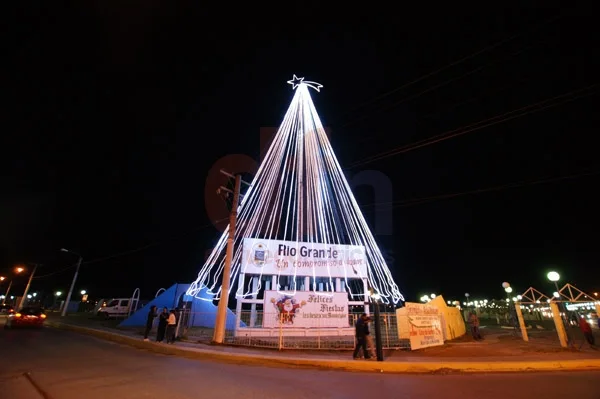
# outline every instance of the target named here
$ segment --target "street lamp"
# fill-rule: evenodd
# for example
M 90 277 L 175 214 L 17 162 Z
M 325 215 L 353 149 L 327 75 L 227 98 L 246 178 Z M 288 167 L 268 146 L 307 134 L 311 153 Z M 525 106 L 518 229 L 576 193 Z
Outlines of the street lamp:
M 75 273 L 72 282 L 70 289 L 69 289 L 61 315 L 63 317 L 65 316 L 68 308 L 71 297 L 77 278 L 81 264 L 83 259 L 82 256 L 74 252 L 68 250 L 62 247 L 61 252 L 64 252 L 72 254 L 78 256 L 78 260 Z
M 381 297 L 380 294 L 371 289 L 371 293 L 370 297 L 374 303 L 375 323 L 375 339 L 376 353 L 377 361 L 383 361 L 383 350 L 382 346 L 381 333 L 379 301 Z
M 2 301 L 2 305 L 4 305 L 6 300 L 9 296 L 9 295 L 12 285 L 14 279 L 15 278 L 11 279 L 7 288 L 6 292 Z M 19 274 L 25 270 L 21 267 L 18 267 L 14 269 L 15 274 Z M 12 298 L 13 297 L 9 298 L 12 299 Z
M 555 287 L 558 293 L 560 291 L 558 286 L 558 282 L 560 279 L 560 274 L 554 271 L 552 271 L 547 274 L 547 276 L 548 280 L 554 283 Z
M 505 291 L 507 296 L 507 300 L 511 299 L 510 298 L 510 296 L 513 291 L 512 287 L 508 286 L 504 288 Z
M 26 298 L 29 299 L 28 296 L 28 292 L 30 288 L 32 280 L 39 265 L 37 264 L 30 264 L 34 267 L 31 273 L 27 284 L 23 295 L 20 303 L 19 308 L 22 308 L 25 302 Z M 24 270 L 24 268 L 20 267 L 18 267 L 15 269 L 19 272 L 25 271 Z

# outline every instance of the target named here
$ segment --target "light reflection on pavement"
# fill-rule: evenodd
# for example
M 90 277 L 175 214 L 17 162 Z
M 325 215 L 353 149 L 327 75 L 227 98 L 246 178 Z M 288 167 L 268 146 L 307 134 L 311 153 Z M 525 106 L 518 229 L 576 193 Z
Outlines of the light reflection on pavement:
M 54 399 L 119 399 L 156 398 L 182 399 L 195 398 L 293 399 L 302 398 L 318 399 L 325 398 L 429 398 L 438 397 L 446 399 L 461 398 L 541 398 L 576 397 L 580 399 L 600 399 L 600 372 L 582 372 L 467 375 L 410 375 L 363 373 L 271 367 L 261 367 L 199 361 L 157 354 L 72 333 L 46 328 L 42 330 L 0 330 L 0 347 L 2 363 L 0 374 L 0 398 L 23 399 L 41 398 L 21 374 L 30 372 L 35 381 Z

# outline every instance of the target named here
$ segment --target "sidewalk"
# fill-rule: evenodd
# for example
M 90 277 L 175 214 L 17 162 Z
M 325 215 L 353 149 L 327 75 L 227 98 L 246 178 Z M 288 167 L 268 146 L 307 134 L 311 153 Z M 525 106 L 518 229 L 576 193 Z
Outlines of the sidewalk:
M 509 342 L 501 336 L 489 336 L 487 340 L 482 342 L 459 342 L 417 351 L 384 350 L 385 361 L 379 362 L 372 360 L 352 360 L 350 351 L 310 351 L 290 350 L 282 351 L 229 346 L 217 346 L 198 343 L 181 342 L 171 345 L 143 341 L 141 335 L 135 330 L 128 331 L 118 330 L 113 327 L 104 325 L 96 325 L 72 318 L 61 319 L 51 318 L 46 322 L 49 326 L 86 334 L 111 341 L 164 354 L 175 355 L 202 360 L 211 360 L 265 366 L 305 367 L 342 370 L 399 373 L 492 372 L 591 370 L 600 369 L 600 352 L 592 351 L 570 351 L 557 348 L 540 348 L 517 339 Z

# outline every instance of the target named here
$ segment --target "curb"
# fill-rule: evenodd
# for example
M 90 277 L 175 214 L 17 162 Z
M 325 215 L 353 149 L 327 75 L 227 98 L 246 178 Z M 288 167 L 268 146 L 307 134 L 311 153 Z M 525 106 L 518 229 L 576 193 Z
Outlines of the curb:
M 562 360 L 538 361 L 514 361 L 480 362 L 476 361 L 462 362 L 423 362 L 415 363 L 393 362 L 374 362 L 350 360 L 340 360 L 285 358 L 278 356 L 226 353 L 203 349 L 188 350 L 175 346 L 162 345 L 115 333 L 50 321 L 45 323 L 51 327 L 92 336 L 109 341 L 161 354 L 178 356 L 198 360 L 214 360 L 222 362 L 249 365 L 272 366 L 276 365 L 289 367 L 353 371 L 391 373 L 448 373 L 452 372 L 471 373 L 552 371 L 581 371 L 600 370 L 600 359 Z

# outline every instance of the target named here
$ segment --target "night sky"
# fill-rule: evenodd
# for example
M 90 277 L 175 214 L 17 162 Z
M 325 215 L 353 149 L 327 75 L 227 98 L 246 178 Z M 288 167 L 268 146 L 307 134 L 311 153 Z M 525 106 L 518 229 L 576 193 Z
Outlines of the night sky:
M 550 294 L 553 290 L 544 277 L 551 268 L 584 291 L 600 290 L 597 270 L 600 162 L 594 137 L 598 132 L 597 114 L 598 48 L 590 10 L 542 9 L 471 11 L 436 17 L 414 14 L 384 20 L 374 14 L 355 24 L 342 16 L 298 23 L 299 17 L 227 18 L 156 2 L 131 2 L 129 7 L 84 3 L 72 10 L 24 9 L 6 12 L 13 25 L 3 39 L 5 50 L 4 94 L 0 215 L 0 272 L 5 275 L 14 263 L 43 262 L 32 290 L 40 292 L 67 291 L 77 258 L 58 251 L 63 247 L 84 255 L 84 263 L 76 290 L 86 289 L 95 297 L 128 296 L 139 286 L 143 298 L 151 298 L 159 288 L 194 280 L 207 252 L 221 234 L 209 220 L 226 216 L 226 202 L 205 187 L 209 172 L 221 158 L 235 153 L 259 160 L 261 128 L 278 126 L 294 93 L 286 82 L 295 74 L 325 85 L 321 92 L 311 94 L 324 125 L 331 129 L 331 142 L 349 176 L 367 170 L 380 171 L 393 184 L 393 198 L 378 198 L 368 186 L 359 187 L 354 191 L 371 225 L 377 212 L 393 216 L 392 235 L 377 235 L 399 287 L 409 300 L 431 292 L 458 299 L 467 291 L 474 297 L 503 297 L 502 281 L 509 281 L 518 293 L 532 285 Z M 222 210 L 218 215 L 208 215 L 205 200 L 209 195 Z M 414 144 L 438 135 L 446 139 L 415 148 Z M 366 162 L 377 155 L 398 149 L 397 153 Z M 26 278 L 20 278 L 15 291 L 22 291 Z M 235 173 L 235 163 L 221 165 Z M 449 138 L 448 132 L 466 132 Z

